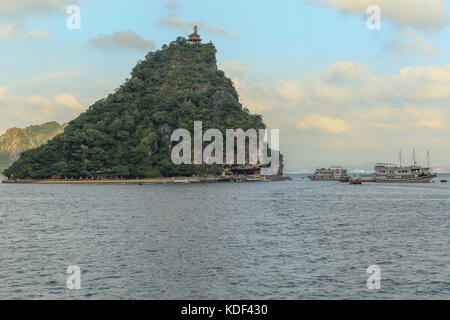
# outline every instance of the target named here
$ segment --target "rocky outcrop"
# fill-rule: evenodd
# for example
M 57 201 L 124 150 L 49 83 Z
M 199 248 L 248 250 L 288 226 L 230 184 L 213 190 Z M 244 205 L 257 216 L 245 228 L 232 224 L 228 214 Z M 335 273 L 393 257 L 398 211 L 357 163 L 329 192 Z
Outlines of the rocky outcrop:
M 61 125 L 56 122 L 50 122 L 40 125 L 35 125 L 24 128 L 12 128 L 7 130 L 4 134 L 0 136 L 0 152 L 2 155 L 0 162 L 0 171 L 11 164 L 19 158 L 21 153 L 26 150 L 38 147 L 64 131 L 66 124 Z
M 193 135 L 195 121 L 202 121 L 204 130 L 211 128 L 217 129 L 225 136 L 226 129 L 261 129 L 266 128 L 261 116 L 252 114 L 240 104 L 238 94 L 231 79 L 227 78 L 223 71 L 217 70 L 216 49 L 212 43 L 192 45 L 181 37 L 159 50 L 147 54 L 145 60 L 138 62 L 131 72 L 131 77 L 117 89 L 105 98 L 99 100 L 67 125 L 63 133 L 36 148 L 22 153 L 17 161 L 3 172 L 21 179 L 25 178 L 38 179 L 55 176 L 68 177 L 137 177 L 186 176 L 212 174 L 221 174 L 226 165 L 188 164 L 176 165 L 171 158 L 172 143 L 171 139 L 172 131 L 179 128 L 186 129 Z M 34 146 L 44 142 L 40 139 Z

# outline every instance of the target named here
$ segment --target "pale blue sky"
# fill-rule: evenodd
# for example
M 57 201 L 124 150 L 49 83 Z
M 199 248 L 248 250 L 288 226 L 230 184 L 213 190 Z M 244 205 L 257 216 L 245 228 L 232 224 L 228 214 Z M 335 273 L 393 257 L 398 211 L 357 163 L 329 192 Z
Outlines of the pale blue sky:
M 114 0 L 78 0 L 81 11 L 81 30 L 67 30 L 65 7 L 77 1 L 49 1 L 19 0 L 13 5 L 0 0 L 0 47 L 2 58 L 0 62 L 0 111 L 9 115 L 0 120 L 0 132 L 10 127 L 28 125 L 52 120 L 67 121 L 122 83 L 138 60 L 143 58 L 148 50 L 133 50 L 120 43 L 115 49 L 102 49 L 94 46 L 91 40 L 101 35 L 110 36 L 117 32 L 133 31 L 143 43 L 153 42 L 157 48 L 185 34 L 185 30 L 161 26 L 164 19 L 181 23 L 201 22 L 199 31 L 204 41 L 213 41 L 218 49 L 218 62 L 235 82 L 244 102 L 253 111 L 262 113 L 269 125 L 281 127 L 281 143 L 291 157 L 287 167 L 293 171 L 319 164 L 326 165 L 329 157 L 335 156 L 334 163 L 365 163 L 380 153 L 386 157 L 395 158 L 393 151 L 404 146 L 405 152 L 416 146 L 446 148 L 449 131 L 448 110 L 450 98 L 446 90 L 450 83 L 447 78 L 450 53 L 450 31 L 448 20 L 450 1 L 429 0 L 430 5 L 423 7 L 420 0 L 412 0 L 406 9 L 383 0 L 366 1 L 380 5 L 382 14 L 382 30 L 369 30 L 366 26 L 366 11 L 352 4 L 349 0 L 218 1 L 204 0 L 174 1 Z M 387 97 L 376 95 L 373 101 L 363 101 L 353 90 L 342 104 L 334 103 L 333 89 L 345 91 L 349 85 L 337 83 L 327 76 L 331 66 L 342 61 L 352 62 L 351 66 L 368 73 L 367 77 L 350 85 L 354 88 L 362 84 L 368 96 L 375 85 L 380 92 L 384 82 L 387 89 L 398 86 L 398 90 Z M 353 132 L 353 121 L 359 121 L 360 107 L 368 114 L 381 108 L 389 115 L 374 124 L 371 132 L 365 124 L 361 132 Z M 412 101 L 406 92 L 412 88 L 411 80 L 417 85 L 424 79 L 431 79 L 430 90 L 438 95 L 421 95 Z M 363 151 L 355 160 L 340 152 L 365 141 L 381 148 L 377 153 Z M 317 116 L 330 125 L 346 124 L 342 129 L 322 130 L 317 123 Z M 396 143 L 372 138 L 386 135 L 386 130 L 394 130 L 388 134 L 404 137 Z M 415 108 L 429 109 L 437 118 L 421 120 Z M 396 111 L 403 110 L 414 118 L 395 129 L 392 123 L 398 124 L 403 116 Z M 414 123 L 426 131 L 410 141 Z M 29 30 L 38 30 L 49 35 L 45 37 L 34 37 L 28 34 Z M 441 165 L 450 165 L 450 152 L 439 158 Z M 399 75 L 404 68 L 415 68 L 411 74 L 419 78 Z M 334 152 L 328 153 L 311 146 L 310 140 Z M 290 150 L 298 148 L 310 151 L 308 157 Z M 265 95 L 264 103 L 275 101 L 271 106 L 263 106 L 257 98 Z M 316 119 L 314 126 L 303 123 L 304 119 Z M 435 22 L 442 18 L 447 20 L 439 26 Z M 325 101 L 318 91 L 332 99 Z M 289 137 L 283 138 L 283 128 Z M 281 94 L 279 100 L 272 92 Z M 431 66 L 438 68 L 422 71 Z M 312 83 L 318 85 L 304 89 Z
M 145 52 L 122 51 L 105 53 L 88 47 L 88 40 L 100 34 L 111 34 L 117 31 L 132 30 L 145 39 L 151 40 L 159 47 L 184 33 L 180 31 L 158 27 L 158 21 L 163 18 L 176 17 L 185 21 L 202 21 L 236 33 L 240 38 L 221 37 L 200 29 L 204 40 L 214 42 L 218 49 L 218 57 L 220 65 L 232 59 L 244 62 L 253 75 L 274 81 L 296 76 L 303 76 L 325 68 L 335 61 L 344 60 L 358 61 L 377 70 L 380 75 L 408 66 L 428 64 L 447 64 L 450 47 L 450 27 L 431 33 L 424 33 L 429 42 L 439 46 L 446 53 L 430 57 L 413 56 L 401 58 L 382 52 L 383 41 L 388 41 L 396 29 L 389 20 L 384 21 L 380 31 L 367 30 L 363 17 L 356 15 L 345 15 L 331 8 L 319 7 L 304 3 L 300 0 L 268 1 L 220 1 L 202 0 L 180 1 L 180 9 L 171 12 L 163 7 L 165 1 L 80 0 L 82 30 L 67 30 L 66 25 L 67 15 L 63 12 L 58 14 L 30 16 L 25 19 L 25 27 L 51 32 L 51 37 L 44 39 L 1 39 L 0 44 L 3 57 L 1 65 L 3 75 L 0 79 L 2 85 L 8 85 L 11 79 L 18 80 L 48 72 L 75 70 L 90 70 L 86 77 L 124 77 L 137 60 L 144 57 Z M 14 59 L 21 63 L 9 63 Z

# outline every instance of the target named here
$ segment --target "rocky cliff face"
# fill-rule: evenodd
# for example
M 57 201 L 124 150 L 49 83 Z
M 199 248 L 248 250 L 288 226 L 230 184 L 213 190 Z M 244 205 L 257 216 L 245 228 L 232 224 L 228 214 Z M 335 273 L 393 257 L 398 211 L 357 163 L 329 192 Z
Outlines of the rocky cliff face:
M 2 135 L 0 137 L 0 168 L 3 169 L 19 158 L 20 153 L 26 150 L 38 147 L 64 131 L 65 124 L 61 125 L 56 122 L 49 122 L 41 125 L 35 125 L 25 128 L 12 128 L 8 130 Z
M 188 129 L 193 135 L 194 121 L 202 121 L 204 130 L 215 128 L 225 133 L 226 129 L 241 128 L 245 130 L 250 128 L 259 129 L 265 128 L 261 115 L 251 115 L 240 103 L 238 95 L 231 80 L 226 77 L 223 71 L 218 70 L 216 60 L 216 48 L 212 43 L 192 45 L 183 38 L 179 38 L 169 45 L 164 45 L 161 50 L 148 53 L 145 60 L 138 62 L 132 71 L 131 76 L 121 87 L 107 97 L 98 101 L 76 119 L 70 122 L 63 133 L 40 147 L 24 152 L 21 156 L 5 173 L 12 174 L 16 177 L 45 178 L 54 175 L 69 176 L 97 176 L 152 177 L 216 173 L 221 170 L 220 166 L 192 165 L 174 165 L 170 157 L 171 143 L 170 139 L 172 131 L 179 128 Z

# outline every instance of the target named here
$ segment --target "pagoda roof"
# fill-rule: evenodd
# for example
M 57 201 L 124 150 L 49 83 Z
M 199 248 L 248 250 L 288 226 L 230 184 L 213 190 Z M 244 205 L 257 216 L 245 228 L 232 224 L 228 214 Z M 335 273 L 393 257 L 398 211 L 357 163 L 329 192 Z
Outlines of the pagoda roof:
M 199 35 L 195 33 L 189 35 L 189 39 L 195 38 L 196 39 L 200 39 L 200 35 Z
M 197 42 L 201 42 L 201 39 L 199 34 L 198 33 L 198 27 L 196 26 L 194 26 L 194 33 L 190 34 L 189 37 L 188 41 Z

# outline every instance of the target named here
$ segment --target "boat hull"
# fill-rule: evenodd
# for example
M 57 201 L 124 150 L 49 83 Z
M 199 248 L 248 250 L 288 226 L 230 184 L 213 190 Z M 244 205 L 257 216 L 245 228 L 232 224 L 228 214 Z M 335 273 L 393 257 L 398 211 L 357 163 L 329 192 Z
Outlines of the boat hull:
M 405 178 L 393 179 L 381 179 L 377 178 L 376 177 L 375 182 L 380 183 L 429 183 L 433 178 L 434 177 L 427 176 L 425 177 L 411 178 L 403 179 Z
M 315 177 L 307 177 L 312 181 L 340 181 L 340 178 L 323 178 L 319 177 L 321 178 Z

